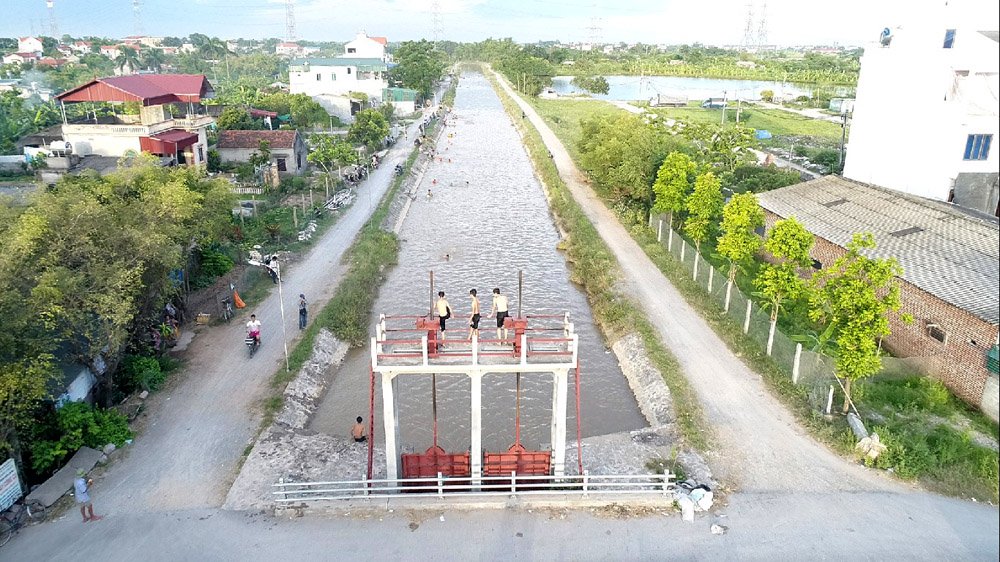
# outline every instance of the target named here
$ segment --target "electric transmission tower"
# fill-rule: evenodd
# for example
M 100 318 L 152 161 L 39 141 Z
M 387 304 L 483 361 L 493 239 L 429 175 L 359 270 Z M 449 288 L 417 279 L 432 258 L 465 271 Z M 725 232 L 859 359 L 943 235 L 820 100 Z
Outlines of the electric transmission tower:
M 432 3 L 432 37 L 435 43 L 439 42 L 441 40 L 442 28 L 442 22 L 440 4 L 439 0 L 434 0 Z
M 295 8 L 295 4 L 294 0 L 285 0 L 286 30 L 287 41 L 294 42 L 297 38 L 296 33 L 295 14 L 294 12 Z
M 133 18 L 133 34 L 137 36 L 143 36 L 143 27 L 142 22 L 140 0 L 132 0 Z
M 49 30 L 52 37 L 58 41 L 59 37 L 60 37 L 58 27 L 56 16 L 54 8 L 54 4 L 53 0 L 46 0 L 47 9 L 49 18 Z
M 600 19 L 595 15 L 591 20 L 590 26 L 587 28 L 589 32 L 589 40 L 593 48 L 595 48 L 601 43 L 601 34 Z
M 761 6 L 756 41 L 758 49 L 763 49 L 768 42 L 767 21 L 767 4 L 766 0 L 763 0 Z
M 745 21 L 744 36 L 742 46 L 744 51 L 748 51 L 752 50 L 755 43 L 754 32 L 754 10 L 753 1 L 751 0 L 746 3 L 747 8 L 746 23 Z

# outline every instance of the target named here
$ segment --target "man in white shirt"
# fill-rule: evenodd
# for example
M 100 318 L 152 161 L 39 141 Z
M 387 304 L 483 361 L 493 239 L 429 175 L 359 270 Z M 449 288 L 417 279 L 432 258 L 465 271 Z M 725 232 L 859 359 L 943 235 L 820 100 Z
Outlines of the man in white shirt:
M 253 313 L 250 318 L 246 325 L 247 329 L 248 337 L 252 337 L 256 342 L 259 346 L 261 342 L 261 323 Z
M 501 294 L 499 288 L 494 288 L 492 306 L 490 316 L 496 315 L 497 339 L 506 340 L 508 336 L 508 330 L 504 325 L 505 320 L 509 315 L 509 304 L 506 296 Z M 501 339 L 501 330 L 503 336 Z

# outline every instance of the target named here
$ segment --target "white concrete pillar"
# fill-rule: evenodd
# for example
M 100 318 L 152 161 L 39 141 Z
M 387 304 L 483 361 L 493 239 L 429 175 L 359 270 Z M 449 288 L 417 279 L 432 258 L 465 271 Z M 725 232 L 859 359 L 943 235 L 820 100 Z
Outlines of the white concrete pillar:
M 710 267 L 707 288 L 708 292 L 711 293 L 713 288 L 714 274 L 714 265 L 710 265 Z
M 470 407 L 470 465 L 473 488 L 477 490 L 481 483 L 482 471 L 482 384 L 483 372 L 471 372 L 470 377 L 471 396 Z
M 658 221 L 657 232 L 657 240 L 658 242 L 662 241 L 662 237 L 663 223 L 662 219 Z
M 800 372 L 800 364 L 802 349 L 802 344 L 797 342 L 794 358 L 792 370 L 792 380 L 793 384 L 797 384 Z
M 396 479 L 400 477 L 398 466 L 399 456 L 397 447 L 399 434 L 398 409 L 394 397 L 396 389 L 396 380 L 392 373 L 382 372 L 382 379 L 383 420 L 385 440 L 385 448 L 387 468 L 387 479 Z
M 668 230 L 668 240 L 667 247 L 668 251 L 672 251 L 673 237 L 674 231 L 671 227 Z
M 568 370 L 563 369 L 553 373 L 553 405 L 551 435 L 552 459 L 554 476 L 565 476 L 565 458 L 567 423 L 566 417 L 567 407 L 568 375 Z
M 748 334 L 752 309 L 752 300 L 747 299 L 747 305 L 745 318 L 744 322 L 743 329 L 744 334 Z

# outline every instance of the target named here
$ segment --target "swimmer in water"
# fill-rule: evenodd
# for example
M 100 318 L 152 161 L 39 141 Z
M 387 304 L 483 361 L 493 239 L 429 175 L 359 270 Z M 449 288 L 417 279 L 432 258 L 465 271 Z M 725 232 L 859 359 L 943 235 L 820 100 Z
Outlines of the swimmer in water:
M 427 198 L 430 199 L 432 198 L 432 193 L 430 189 L 428 189 L 427 194 Z

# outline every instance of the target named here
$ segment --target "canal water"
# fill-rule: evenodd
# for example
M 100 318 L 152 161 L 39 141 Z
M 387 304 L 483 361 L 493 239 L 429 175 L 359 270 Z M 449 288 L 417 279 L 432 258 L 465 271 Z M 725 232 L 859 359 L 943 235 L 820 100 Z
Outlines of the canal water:
M 402 241 L 399 264 L 389 272 L 374 308 L 373 325 L 379 312 L 389 315 L 425 315 L 429 307 L 429 270 L 435 273 L 435 290 L 444 290 L 454 314 L 447 328 L 448 339 L 464 338 L 468 335 L 469 289 L 477 288 L 483 311 L 481 338 L 495 338 L 495 320 L 485 317 L 491 306 L 491 290 L 498 286 L 510 299 L 510 311 L 536 315 L 569 313 L 580 339 L 582 433 L 584 437 L 636 429 L 646 425 L 614 355 L 610 352 L 594 324 L 584 293 L 570 282 L 567 265 L 557 248 L 559 237 L 544 194 L 517 133 L 488 81 L 480 73 L 464 73 L 459 81 L 454 109 L 437 146 L 442 161 L 430 163 L 417 199 L 413 202 L 400 234 Z M 369 349 L 351 351 L 333 378 L 310 426 L 315 431 L 346 436 L 355 415 L 369 415 Z M 438 443 L 448 451 L 467 451 L 470 445 L 470 385 L 466 376 L 442 375 L 437 377 Z M 432 445 L 432 399 L 430 378 L 403 376 L 399 383 L 400 442 L 404 451 L 421 451 Z M 514 442 L 515 381 L 512 375 L 487 375 L 483 382 L 483 450 L 503 451 Z M 521 441 L 528 449 L 548 444 L 551 403 L 551 376 L 522 375 Z M 571 375 L 568 413 L 569 441 L 575 437 L 576 416 Z M 380 387 L 376 386 L 376 442 L 382 442 Z M 523 303 L 517 300 L 517 271 L 524 271 Z
M 772 90 L 778 98 L 794 98 L 802 95 L 811 96 L 813 91 L 805 86 L 783 82 L 667 76 L 606 76 L 609 86 L 609 94 L 589 94 L 594 98 L 618 101 L 646 101 L 658 95 L 685 98 L 692 100 L 703 100 L 712 97 L 726 97 L 730 99 L 759 100 L 761 91 Z M 553 78 L 552 88 L 561 95 L 584 92 L 571 84 L 571 76 L 557 76 Z

